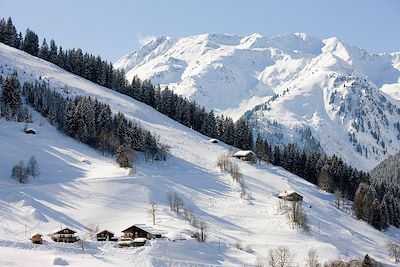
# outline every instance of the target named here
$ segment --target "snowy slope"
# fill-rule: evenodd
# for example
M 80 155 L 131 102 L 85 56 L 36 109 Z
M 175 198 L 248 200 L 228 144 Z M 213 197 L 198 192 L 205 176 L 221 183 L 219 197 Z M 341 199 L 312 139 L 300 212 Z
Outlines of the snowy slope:
M 277 167 L 266 165 L 252 165 L 238 161 L 251 193 L 251 198 L 245 201 L 240 200 L 238 186 L 226 175 L 214 168 L 217 157 L 231 148 L 223 144 L 210 144 L 207 138 L 175 122 L 146 105 L 66 72 L 51 64 L 4 45 L 0 45 L 0 65 L 4 73 L 11 73 L 15 68 L 21 80 L 33 81 L 40 76 L 48 81 L 56 91 L 68 86 L 72 95 L 90 95 L 110 104 L 113 112 L 122 111 L 128 117 L 136 119 L 146 128 L 160 135 L 162 141 L 171 145 L 171 154 L 166 162 L 149 162 L 139 161 L 136 173 L 131 175 L 116 167 L 112 159 L 104 157 L 90 148 L 60 134 L 41 117 L 34 112 L 34 126 L 39 130 L 37 135 L 29 136 L 21 132 L 23 125 L 0 120 L 1 167 L 0 180 L 0 266 L 24 266 L 29 259 L 29 266 L 49 266 L 58 257 L 74 266 L 221 266 L 241 266 L 254 264 L 257 255 L 264 255 L 271 248 L 287 244 L 296 255 L 296 259 L 302 267 L 309 247 L 315 247 L 323 261 L 339 257 L 360 258 L 367 253 L 379 260 L 390 265 L 384 246 L 387 239 L 400 240 L 400 231 L 391 228 L 387 233 L 377 231 L 365 223 L 334 207 L 332 195 L 321 191 L 307 182 Z M 42 246 L 32 246 L 25 236 L 38 231 L 46 234 L 60 225 L 67 225 L 77 229 L 80 236 L 85 236 L 88 227 L 97 226 L 113 230 L 117 233 L 133 223 L 152 223 L 148 213 L 149 201 L 153 200 L 159 203 L 159 213 L 156 226 L 171 235 L 180 232 L 187 235 L 192 228 L 187 222 L 169 211 L 166 194 L 171 191 L 176 191 L 181 195 L 186 207 L 192 210 L 195 216 L 209 223 L 209 239 L 204 245 L 192 240 L 177 242 L 162 240 L 152 241 L 147 246 L 137 249 L 117 249 L 113 245 L 91 242 L 83 252 L 76 244 L 55 244 L 45 237 L 47 242 Z M 285 190 L 295 190 L 304 196 L 304 206 L 309 217 L 311 228 L 310 233 L 292 229 L 288 223 L 287 215 L 278 213 L 276 194 Z M 40 178 L 24 186 L 9 179 L 10 168 L 20 159 L 26 160 L 34 154 L 38 159 L 42 174 Z M 237 250 L 233 245 L 238 240 L 249 252 Z
M 255 127 L 268 136 L 284 136 L 282 140 L 276 140 L 277 143 L 294 142 L 301 144 L 305 143 L 298 129 L 307 130 L 311 126 L 312 135 L 326 153 L 340 155 L 350 163 L 362 169 L 370 169 L 387 157 L 400 149 L 398 130 L 393 127 L 392 121 L 398 121 L 399 117 L 386 109 L 382 110 L 385 116 L 389 117 L 390 125 L 378 120 L 375 131 L 388 132 L 376 139 L 370 132 L 371 128 L 362 133 L 355 132 L 349 125 L 355 120 L 354 111 L 343 112 L 342 116 L 338 116 L 329 102 L 329 95 L 334 91 L 342 91 L 337 97 L 359 99 L 360 108 L 367 110 L 379 107 L 378 101 L 363 101 L 368 95 L 359 96 L 359 90 L 354 92 L 341 88 L 343 83 L 337 82 L 337 78 L 349 80 L 366 80 L 373 93 L 373 98 L 389 95 L 388 101 L 397 104 L 392 98 L 399 99 L 400 59 L 399 53 L 385 54 L 371 54 L 360 48 L 353 46 L 335 38 L 321 40 L 301 33 L 270 37 L 255 34 L 248 36 L 241 36 L 222 34 L 206 34 L 173 40 L 166 37 L 159 38 L 117 61 L 114 66 L 125 70 L 127 78 L 131 80 L 135 75 L 171 87 L 178 93 L 195 100 L 206 107 L 223 113 L 237 119 L 249 110 Z M 273 108 L 259 112 L 260 106 L 267 106 L 272 96 L 280 96 L 280 105 L 273 103 Z M 274 119 L 283 124 L 278 133 L 274 128 L 268 127 Z M 354 133 L 358 143 L 354 144 L 348 137 Z M 285 90 L 290 90 L 290 94 L 283 96 Z M 362 119 L 366 121 L 366 115 L 362 114 Z M 336 105 L 342 105 L 338 98 Z M 343 151 L 342 147 L 350 147 Z

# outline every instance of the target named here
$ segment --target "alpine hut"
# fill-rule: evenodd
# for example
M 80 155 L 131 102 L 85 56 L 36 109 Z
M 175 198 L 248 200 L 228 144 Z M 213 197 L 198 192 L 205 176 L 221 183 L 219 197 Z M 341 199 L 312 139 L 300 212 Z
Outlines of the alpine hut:
M 232 156 L 243 161 L 254 161 L 256 158 L 256 156 L 254 152 L 250 150 L 242 150 L 237 152 Z
M 132 239 L 139 238 L 143 238 L 150 239 L 161 238 L 163 233 L 163 232 L 153 228 L 144 224 L 136 224 L 129 227 L 122 231 L 123 235 L 123 237 L 128 238 L 134 238 Z
M 301 201 L 303 200 L 303 196 L 294 191 L 284 191 L 278 195 L 278 198 L 288 201 Z
M 38 244 L 42 244 L 43 242 L 42 235 L 39 233 L 36 233 L 32 234 L 32 235 L 30 239 L 33 242 L 31 243 Z

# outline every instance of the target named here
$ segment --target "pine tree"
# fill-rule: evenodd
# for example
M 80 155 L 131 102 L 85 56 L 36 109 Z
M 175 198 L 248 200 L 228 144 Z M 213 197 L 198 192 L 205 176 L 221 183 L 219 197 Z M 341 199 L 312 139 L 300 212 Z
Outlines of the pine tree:
M 24 40 L 22 46 L 22 50 L 34 56 L 37 56 L 39 51 L 39 43 L 38 36 L 32 31 L 28 29 L 27 28 Z
M 38 55 L 39 57 L 47 61 L 48 61 L 50 57 L 49 56 L 50 54 L 49 47 L 45 38 L 43 40 L 42 46 L 40 48 Z
M 273 157 L 273 164 L 277 166 L 280 166 L 281 164 L 281 152 L 279 147 L 278 146 L 274 146 Z
M 59 64 L 58 57 L 58 52 L 57 48 L 58 49 L 56 44 L 54 40 L 52 39 L 51 38 L 50 44 L 49 57 L 49 61 L 55 64 Z
M 0 21 L 0 42 L 5 43 L 6 35 L 6 22 L 3 17 Z
M 78 129 L 77 126 L 75 119 L 75 115 L 76 107 L 74 102 L 70 100 L 67 101 L 66 110 L 66 121 L 64 125 L 64 131 L 70 136 L 74 137 L 77 130 Z
M 3 80 L 2 85 L 3 90 L 2 91 L 0 107 L 1 115 L 7 117 L 5 118 L 12 119 L 19 116 L 18 115 L 22 110 L 22 100 L 20 90 L 20 84 L 18 79 L 15 74 Z
M 10 46 L 19 48 L 18 47 L 18 42 L 19 44 L 18 35 L 15 27 L 13 24 L 11 17 L 9 17 L 6 24 L 4 34 L 5 35 L 4 39 L 4 43 Z

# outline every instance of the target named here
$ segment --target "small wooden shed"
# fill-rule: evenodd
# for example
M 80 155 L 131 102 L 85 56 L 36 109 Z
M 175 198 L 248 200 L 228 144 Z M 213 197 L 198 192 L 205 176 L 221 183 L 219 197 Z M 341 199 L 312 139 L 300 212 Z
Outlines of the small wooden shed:
M 26 128 L 25 131 L 26 134 L 36 134 L 36 130 L 32 128 Z
M 234 157 L 244 161 L 254 161 L 256 158 L 256 156 L 254 152 L 250 150 L 242 150 L 237 152 L 232 156 Z
M 111 231 L 105 229 L 105 230 L 100 231 L 96 233 L 97 242 L 98 241 L 115 241 L 119 240 L 115 237 L 115 234 Z
M 135 224 L 122 231 L 124 237 L 127 238 L 143 238 L 150 239 L 161 238 L 163 233 L 163 232 L 153 228 L 144 224 Z
M 79 240 L 79 237 L 75 236 L 76 232 L 76 231 L 66 227 L 62 227 L 53 231 L 53 232 L 51 235 L 52 240 L 56 242 L 74 243 L 75 242 Z
M 289 201 L 301 201 L 303 200 L 303 196 L 294 191 L 284 191 L 278 195 L 278 198 Z
M 31 237 L 30 240 L 33 242 L 31 243 L 38 244 L 42 244 L 43 242 L 42 234 L 38 233 L 34 233 Z

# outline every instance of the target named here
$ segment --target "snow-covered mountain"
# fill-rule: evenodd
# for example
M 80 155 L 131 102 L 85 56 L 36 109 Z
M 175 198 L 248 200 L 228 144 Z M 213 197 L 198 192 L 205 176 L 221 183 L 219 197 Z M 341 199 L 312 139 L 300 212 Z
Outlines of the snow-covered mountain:
M 24 124 L 0 119 L 0 216 L 0 266 L 41 266 L 63 263 L 77 266 L 253 266 L 257 255 L 265 255 L 269 249 L 286 244 L 295 255 L 295 261 L 304 266 L 308 248 L 316 248 L 321 261 L 340 258 L 361 258 L 367 253 L 381 262 L 394 266 L 386 252 L 385 243 L 388 239 L 399 242 L 400 236 L 398 229 L 390 228 L 385 232 L 378 231 L 366 223 L 355 219 L 352 215 L 335 207 L 333 195 L 320 190 L 315 186 L 281 168 L 265 164 L 250 164 L 234 160 L 239 165 L 252 196 L 246 200 L 240 199 L 238 185 L 215 167 L 218 156 L 233 149 L 225 144 L 211 144 L 206 137 L 166 117 L 147 105 L 69 73 L 54 65 L 7 46 L 0 44 L 0 67 L 2 75 L 11 74 L 16 70 L 21 81 L 36 81 L 39 77 L 47 82 L 52 89 L 71 96 L 81 95 L 94 97 L 109 104 L 113 112 L 122 111 L 127 117 L 137 120 L 145 128 L 159 135 L 162 141 L 172 146 L 167 162 L 147 162 L 139 159 L 136 173 L 128 174 L 126 170 L 117 167 L 112 158 L 106 157 L 89 147 L 61 134 L 42 117 L 34 111 L 32 125 L 37 131 L 36 135 L 24 134 Z M 182 198 L 185 206 L 199 219 L 208 222 L 208 239 L 206 243 L 199 243 L 194 240 L 171 242 L 165 239 L 149 241 L 145 247 L 132 249 L 120 249 L 109 243 L 89 242 L 84 251 L 77 244 L 61 244 L 52 242 L 47 234 L 61 225 L 73 227 L 83 239 L 90 228 L 97 226 L 115 231 L 118 236 L 120 231 L 135 223 L 152 224 L 149 213 L 149 201 L 156 201 L 158 205 L 157 228 L 164 230 L 169 237 L 178 234 L 189 237 L 192 226 L 181 216 L 170 211 L 166 195 L 172 191 L 178 193 Z M 276 194 L 290 190 L 298 191 L 304 198 L 304 206 L 309 220 L 310 232 L 294 229 L 290 225 L 286 214 L 278 211 Z M 24 186 L 9 178 L 11 167 L 19 160 L 26 160 L 31 156 L 36 156 L 42 175 Z M 41 246 L 31 244 L 28 238 L 34 232 L 44 233 L 45 243 Z M 238 250 L 235 245 L 238 241 L 244 249 Z
M 163 37 L 157 39 L 118 60 L 113 66 L 126 70 L 126 77 L 130 80 L 136 75 L 143 79 L 150 79 L 153 83 L 167 85 L 178 93 L 195 100 L 206 107 L 228 115 L 236 119 L 246 113 L 246 117 L 252 121 L 255 128 L 279 143 L 295 142 L 302 146 L 306 145 L 319 146 L 327 153 L 340 155 L 350 163 L 362 169 L 370 169 L 387 157 L 400 149 L 399 128 L 394 125 L 400 118 L 397 99 L 400 99 L 400 53 L 371 54 L 360 48 L 348 44 L 334 37 L 322 40 L 303 33 L 297 33 L 271 37 L 267 37 L 256 34 L 244 36 L 221 34 L 206 34 L 178 39 Z M 309 133 L 304 140 L 304 132 Z

